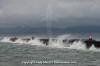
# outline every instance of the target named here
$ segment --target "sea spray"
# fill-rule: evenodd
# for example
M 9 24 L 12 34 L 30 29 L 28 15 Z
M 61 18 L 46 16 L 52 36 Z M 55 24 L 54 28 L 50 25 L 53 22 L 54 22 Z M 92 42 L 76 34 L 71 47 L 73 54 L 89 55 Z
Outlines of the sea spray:
M 73 44 L 68 48 L 74 49 L 78 49 L 85 50 L 86 49 L 85 44 L 81 41 L 77 41 L 73 42 Z
M 62 48 L 66 48 L 65 43 L 64 45 L 63 40 L 68 38 L 72 38 L 71 35 L 62 35 L 57 37 L 56 36 L 56 40 L 52 40 L 52 38 L 49 42 L 49 47 Z M 67 45 L 67 44 L 66 43 L 66 45 Z
M 100 48 L 95 48 L 93 44 L 92 47 L 89 48 L 90 51 L 98 51 L 96 52 L 100 51 Z
M 9 37 L 4 37 L 4 38 L 0 40 L 0 42 L 13 42 L 9 40 L 11 38 Z
M 12 37 L 5 37 L 1 40 L 0 41 L 3 42 L 15 43 L 23 45 L 22 44 L 30 45 L 34 45 L 43 46 L 55 48 L 67 48 L 72 49 L 85 50 L 96 51 L 100 51 L 100 49 L 95 48 L 93 44 L 89 49 L 86 48 L 86 44 L 80 40 L 79 41 L 75 41 L 71 43 L 67 42 L 69 41 L 64 42 L 62 41 L 67 39 L 68 40 L 76 37 L 72 36 L 73 35 L 60 35 L 60 36 L 53 38 L 48 39 L 48 45 L 45 44 L 41 41 L 39 40 L 42 38 L 37 37 L 39 38 L 35 37 L 33 40 L 30 36 L 30 40 L 28 41 L 23 40 L 23 39 L 27 39 L 27 36 L 26 38 L 24 37 L 16 37 L 19 38 L 15 41 L 14 42 L 10 40 Z M 28 38 L 29 38 L 29 37 L 28 36 Z
M 45 45 L 41 42 L 40 42 L 38 38 L 33 39 L 35 40 L 31 40 L 27 43 L 33 45 L 40 45 L 44 46 Z

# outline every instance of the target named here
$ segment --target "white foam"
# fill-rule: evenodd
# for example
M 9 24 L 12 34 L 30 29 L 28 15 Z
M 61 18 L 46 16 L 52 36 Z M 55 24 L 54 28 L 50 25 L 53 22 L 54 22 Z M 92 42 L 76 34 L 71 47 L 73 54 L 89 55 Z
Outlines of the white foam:
M 27 43 L 29 44 L 34 45 L 42 45 L 43 47 L 44 44 L 40 42 L 38 38 L 33 39 L 35 40 L 31 40 Z
M 13 42 L 8 39 L 11 37 L 5 37 L 1 40 L 0 41 L 1 42 Z
M 93 46 L 95 45 L 92 45 L 92 48 L 91 46 L 89 50 L 92 51 L 100 51 L 99 47 L 98 49 Z
M 50 38 L 49 45 L 47 46 L 54 48 L 52 47 L 57 48 L 66 48 L 65 44 L 63 42 L 64 39 L 68 38 L 69 39 L 73 37 L 70 35 L 61 35 L 55 38 L 57 40 L 52 40 L 52 38 Z
M 53 40 L 53 38 L 50 38 L 48 43 L 48 47 L 57 48 L 65 48 L 74 49 L 83 50 L 87 50 L 85 44 L 81 41 L 76 41 L 71 44 L 66 43 L 68 42 L 64 43 L 63 40 L 66 39 L 70 39 L 74 37 L 71 35 L 61 35 L 57 37 L 56 36 L 56 40 Z M 0 41 L 3 42 L 8 42 L 22 44 L 34 45 L 45 46 L 47 45 L 43 44 L 39 39 L 41 38 L 35 38 L 34 40 L 30 39 L 28 42 L 24 40 L 23 39 L 22 41 L 23 37 L 18 38 L 20 37 L 17 38 L 19 39 L 14 42 L 10 41 L 10 38 L 12 37 L 3 37 L 5 38 Z M 93 51 L 100 51 L 100 49 L 96 49 L 93 44 L 92 47 L 88 50 Z M 24 38 L 25 38 L 25 37 L 24 36 Z M 28 36 L 28 38 L 29 38 L 29 37 Z M 30 38 L 31 38 L 31 37 L 30 36 Z
M 73 44 L 69 47 L 72 49 L 77 49 L 86 50 L 85 44 L 83 42 L 79 41 L 78 42 L 77 41 L 73 42 Z
M 51 40 L 49 41 L 49 45 L 47 46 L 51 47 L 60 48 L 64 48 L 64 44 L 63 44 L 62 40 L 58 39 L 60 40 L 56 39 L 58 40 Z
M 23 40 L 19 38 L 19 39 L 12 43 L 16 43 L 25 44 L 26 42 L 27 41 L 23 41 Z

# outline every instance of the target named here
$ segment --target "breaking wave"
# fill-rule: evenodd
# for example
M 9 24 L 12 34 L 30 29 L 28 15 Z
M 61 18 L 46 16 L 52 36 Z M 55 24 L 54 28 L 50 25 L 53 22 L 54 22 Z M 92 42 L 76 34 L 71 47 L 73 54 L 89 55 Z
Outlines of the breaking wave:
M 100 49 L 97 48 L 93 45 L 88 49 L 86 47 L 85 43 L 80 40 L 79 41 L 73 41 L 73 43 L 70 43 L 67 41 L 64 42 L 63 40 L 65 40 L 65 39 L 72 39 L 75 38 L 74 36 L 71 35 L 62 35 L 62 36 L 59 36 L 55 38 L 49 38 L 48 40 L 46 40 L 42 38 L 38 38 L 36 37 L 34 39 L 32 37 L 29 37 L 27 38 L 27 37 L 21 37 L 20 38 L 18 37 L 16 38 L 16 37 L 4 37 L 2 40 L 0 40 L 0 42 L 18 43 L 17 44 L 21 44 L 22 45 L 22 44 L 28 44 L 28 45 L 39 45 L 40 46 L 52 47 L 52 48 L 69 48 L 69 49 L 78 49 L 78 50 L 90 50 L 90 51 L 100 51 Z M 48 42 L 48 44 L 45 43 Z M 42 39 L 43 39 L 43 40 Z M 45 40 L 45 41 L 44 40 Z

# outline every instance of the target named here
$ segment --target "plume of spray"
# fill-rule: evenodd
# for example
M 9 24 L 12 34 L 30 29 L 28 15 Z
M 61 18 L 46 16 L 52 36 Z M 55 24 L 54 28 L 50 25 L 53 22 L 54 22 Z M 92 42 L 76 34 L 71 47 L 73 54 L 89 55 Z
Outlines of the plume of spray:
M 81 41 L 75 41 L 69 48 L 73 49 L 77 49 L 86 50 L 85 44 Z
M 11 37 L 5 37 L 1 40 L 0 41 L 1 42 L 12 42 L 8 39 Z
M 89 50 L 92 51 L 98 51 L 96 52 L 100 51 L 100 48 L 95 48 L 93 44 L 92 47 L 91 46 Z
M 69 44 L 68 42 L 65 42 L 64 44 L 63 40 L 66 40 L 67 39 L 69 40 L 69 39 L 75 38 L 74 36 L 71 35 L 61 35 L 55 38 L 55 39 L 53 40 L 53 38 L 52 39 L 49 39 L 49 41 L 47 47 L 51 47 L 51 48 L 68 48 L 69 49 L 87 50 L 87 49 L 85 45 L 84 42 L 81 41 L 80 39 L 79 41 L 75 41 L 72 44 Z M 19 45 L 21 44 L 22 45 L 22 44 L 26 44 L 26 45 L 38 45 L 38 46 L 44 46 L 45 47 L 47 45 L 43 44 L 44 43 L 39 40 L 40 38 L 36 38 L 33 40 L 31 38 L 28 42 L 24 40 L 22 40 L 23 38 L 19 38 L 14 42 L 10 40 L 11 37 L 5 37 L 2 40 L 0 40 L 1 42 L 10 42 L 10 43 L 17 43 Z M 100 51 L 100 49 L 99 48 L 95 48 L 94 45 L 92 45 L 93 46 L 88 49 L 88 50 L 90 50 L 90 51 Z M 25 37 L 24 37 L 25 38 Z
M 64 45 L 63 40 L 67 38 L 71 39 L 73 37 L 70 35 L 63 35 L 56 37 L 56 40 L 52 40 L 52 39 L 49 41 L 49 45 L 47 46 L 51 47 L 62 48 L 66 48 L 65 43 Z

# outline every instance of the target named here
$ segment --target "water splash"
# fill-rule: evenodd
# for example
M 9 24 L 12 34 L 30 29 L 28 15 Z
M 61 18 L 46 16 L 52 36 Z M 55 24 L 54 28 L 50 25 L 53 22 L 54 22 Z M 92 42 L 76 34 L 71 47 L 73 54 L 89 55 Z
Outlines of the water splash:
M 54 38 L 51 39 L 49 39 L 49 41 L 48 41 L 48 45 L 45 44 L 38 39 L 41 39 L 39 37 L 38 38 L 37 37 L 34 40 L 33 39 L 31 39 L 27 42 L 28 41 L 22 40 L 23 39 L 23 37 L 18 38 L 17 40 L 14 42 L 10 40 L 11 37 L 5 37 L 2 40 L 0 40 L 1 42 L 10 42 L 10 43 L 17 43 L 17 44 L 38 45 L 38 46 L 46 46 L 46 47 L 52 47 L 52 48 L 69 48 L 69 49 L 78 49 L 78 50 L 90 50 L 90 51 L 100 51 L 100 49 L 95 48 L 93 44 L 92 47 L 90 47 L 89 49 L 86 48 L 85 43 L 83 43 L 81 40 L 80 41 L 75 41 L 71 44 L 67 42 L 63 42 L 64 39 L 71 39 L 75 37 L 71 35 L 60 35 L 61 36 L 55 37 L 55 40 L 53 40 Z M 26 38 L 24 37 L 24 38 Z

